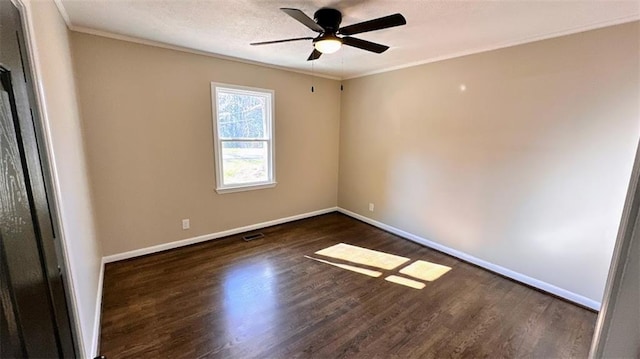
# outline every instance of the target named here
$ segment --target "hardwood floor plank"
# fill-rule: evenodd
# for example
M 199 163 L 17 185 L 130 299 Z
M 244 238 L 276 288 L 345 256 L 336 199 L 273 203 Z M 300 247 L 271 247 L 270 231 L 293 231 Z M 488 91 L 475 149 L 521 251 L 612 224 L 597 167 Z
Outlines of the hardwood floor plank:
M 238 235 L 107 265 L 104 278 L 101 353 L 110 358 L 357 358 L 526 357 L 585 357 L 588 350 L 597 314 L 436 251 L 421 246 L 338 213 L 330 214 L 262 229 L 265 238 L 245 243 Z M 382 272 L 377 278 L 343 269 L 305 257 L 339 242 L 409 258 L 409 262 L 391 270 L 351 262 L 347 259 L 321 258 L 334 262 Z M 420 259 L 452 268 L 432 283 L 399 273 L 400 269 Z M 424 289 L 415 289 L 384 280 L 389 274 L 424 282 Z

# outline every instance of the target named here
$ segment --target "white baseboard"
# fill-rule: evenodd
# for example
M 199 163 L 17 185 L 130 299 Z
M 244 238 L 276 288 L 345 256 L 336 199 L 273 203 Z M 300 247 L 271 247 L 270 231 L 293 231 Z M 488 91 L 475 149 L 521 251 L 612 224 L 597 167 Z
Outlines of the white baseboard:
M 99 356 L 99 348 L 101 317 L 103 285 L 105 266 L 105 261 L 103 257 L 101 261 L 101 266 L 99 274 L 98 288 L 97 292 L 96 301 L 96 305 L 94 323 L 92 348 L 91 352 L 93 357 Z
M 220 238 L 241 233 L 298 220 L 337 211 L 337 206 L 310 212 L 260 223 L 228 230 L 199 236 L 176 241 L 149 247 L 139 249 L 107 256 L 103 257 L 103 262 L 108 263 L 150 254 L 181 247 Z
M 528 276 L 486 261 L 457 250 L 432 241 L 383 223 L 369 218 L 351 211 L 338 207 L 338 211 L 344 214 L 379 228 L 427 247 L 434 249 L 504 276 L 552 294 L 570 301 L 597 311 L 600 310 L 601 303 L 591 299 Z

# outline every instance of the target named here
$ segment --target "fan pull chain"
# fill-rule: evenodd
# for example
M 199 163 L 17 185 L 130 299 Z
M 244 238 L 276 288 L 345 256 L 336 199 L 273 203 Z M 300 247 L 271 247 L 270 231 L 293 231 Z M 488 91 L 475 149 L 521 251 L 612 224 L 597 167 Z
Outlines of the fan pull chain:
M 311 64 L 311 92 L 314 93 L 314 74 L 314 62 L 312 59 Z
M 342 81 L 344 80 L 342 80 L 344 77 L 344 51 L 342 51 L 341 54 L 341 79 L 340 90 L 343 91 L 344 89 Z

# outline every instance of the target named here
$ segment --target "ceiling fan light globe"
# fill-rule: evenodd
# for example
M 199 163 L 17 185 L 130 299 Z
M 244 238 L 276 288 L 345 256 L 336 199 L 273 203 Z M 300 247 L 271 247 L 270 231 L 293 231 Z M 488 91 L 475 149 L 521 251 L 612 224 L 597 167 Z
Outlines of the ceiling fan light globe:
M 342 42 L 338 39 L 332 38 L 328 38 L 330 39 L 325 39 L 314 42 L 314 45 L 315 49 L 324 54 L 329 54 L 337 52 L 341 47 L 342 46 Z

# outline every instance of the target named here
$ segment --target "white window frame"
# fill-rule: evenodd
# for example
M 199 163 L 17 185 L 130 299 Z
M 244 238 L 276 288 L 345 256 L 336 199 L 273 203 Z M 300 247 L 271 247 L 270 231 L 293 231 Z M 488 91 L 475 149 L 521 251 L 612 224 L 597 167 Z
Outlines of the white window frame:
M 273 90 L 249 87 L 215 82 L 211 82 L 212 110 L 212 117 L 215 161 L 216 191 L 219 194 L 275 187 L 277 183 L 275 175 L 275 93 Z M 219 90 L 235 93 L 252 95 L 267 96 L 271 100 L 267 101 L 266 120 L 266 129 L 265 133 L 268 137 L 260 139 L 238 139 L 228 138 L 220 139 L 218 131 L 218 94 Z M 268 179 L 265 181 L 237 184 L 229 185 L 224 185 L 222 154 L 222 146 L 223 142 L 232 142 L 234 141 L 252 141 L 267 142 Z

